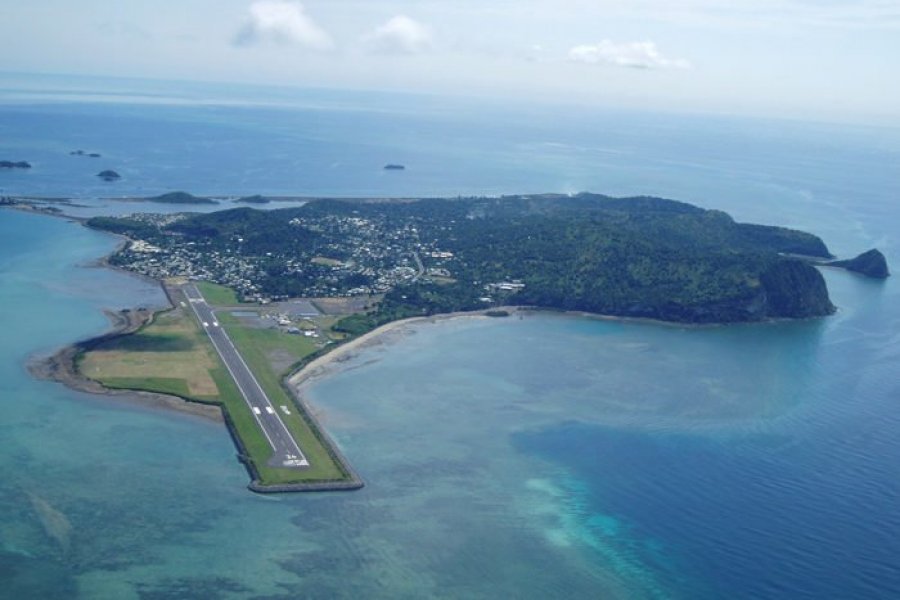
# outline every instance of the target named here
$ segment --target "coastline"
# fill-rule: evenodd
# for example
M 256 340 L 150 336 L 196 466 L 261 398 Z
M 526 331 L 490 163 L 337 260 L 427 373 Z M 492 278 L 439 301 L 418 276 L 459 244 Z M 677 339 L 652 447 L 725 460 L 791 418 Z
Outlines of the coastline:
M 158 310 L 126 309 L 119 312 L 105 311 L 112 324 L 111 330 L 97 336 L 65 346 L 49 357 L 37 357 L 27 366 L 30 373 L 37 378 L 57 381 L 72 389 L 102 396 L 112 396 L 153 408 L 190 414 L 225 424 L 238 451 L 238 458 L 244 465 L 251 479 L 248 489 L 259 493 L 344 490 L 362 488 L 364 483 L 322 424 L 327 415 L 324 409 L 306 401 L 310 386 L 324 378 L 342 371 L 348 366 L 350 360 L 369 348 L 405 337 L 414 326 L 463 318 L 474 319 L 499 318 L 491 312 L 506 311 L 505 317 L 544 314 L 680 328 L 700 328 L 717 327 L 727 323 L 707 323 L 703 324 L 668 321 L 644 317 L 629 317 L 528 306 L 505 306 L 408 318 L 387 323 L 361 335 L 336 342 L 307 357 L 279 380 L 304 419 L 334 460 L 346 474 L 347 479 L 325 482 L 263 485 L 228 413 L 220 405 L 167 394 L 134 390 L 110 389 L 80 372 L 77 358 L 83 353 L 106 341 L 132 334 L 153 321 L 156 314 L 173 309 L 176 305 L 163 281 L 123 269 L 111 264 L 109 258 L 128 241 L 125 236 L 103 232 L 121 239 L 114 252 L 90 261 L 89 266 L 107 268 L 141 278 L 160 286 L 167 298 L 168 306 Z M 10 208 L 61 218 L 86 226 L 86 219 L 55 211 L 46 211 L 21 205 Z
M 463 311 L 402 319 L 384 324 L 360 336 L 335 346 L 327 352 L 316 357 L 307 363 L 303 364 L 285 377 L 285 381 L 296 396 L 300 396 L 319 381 L 343 370 L 345 364 L 366 350 L 392 341 L 392 337 L 398 339 L 407 333 L 404 329 L 425 324 L 430 324 L 459 319 L 505 319 L 543 314 L 615 322 L 652 325 L 674 328 L 701 329 L 725 326 L 725 324 L 700 324 L 671 322 L 648 318 L 624 317 L 579 311 L 566 311 L 527 306 L 502 306 L 472 311 Z M 496 310 L 508 311 L 509 317 L 491 317 L 486 313 Z
M 507 306 L 475 311 L 466 311 L 408 318 L 390 322 L 380 326 L 362 335 L 335 346 L 329 351 L 314 358 L 286 376 L 285 381 L 298 396 L 316 381 L 339 370 L 339 365 L 350 360 L 366 349 L 382 344 L 389 335 L 399 333 L 406 327 L 427 323 L 433 323 L 462 318 L 507 318 L 528 312 L 530 309 L 514 306 Z M 504 310 L 510 313 L 508 317 L 490 317 L 486 313 L 492 310 Z
M 152 283 L 160 287 L 168 301 L 166 306 L 154 308 L 127 308 L 119 311 L 103 310 L 111 324 L 108 330 L 95 336 L 65 345 L 48 355 L 34 355 L 27 360 L 26 368 L 31 376 L 37 379 L 58 382 L 75 391 L 132 403 L 147 408 L 186 414 L 209 421 L 224 424 L 236 448 L 238 460 L 244 467 L 251 479 L 246 488 L 257 493 L 310 492 L 319 491 L 347 491 L 364 488 L 364 482 L 319 422 L 313 410 L 286 383 L 287 377 L 281 378 L 281 385 L 288 393 L 300 413 L 346 475 L 346 480 L 290 483 L 286 484 L 263 484 L 255 467 L 229 415 L 222 405 L 169 394 L 139 390 L 109 388 L 82 373 L 78 367 L 78 357 L 83 353 L 111 340 L 131 335 L 153 322 L 156 315 L 174 309 L 176 305 L 165 283 L 157 279 L 122 269 L 110 263 L 110 256 L 128 242 L 126 236 L 103 232 L 121 239 L 113 252 L 90 261 L 83 266 L 90 268 L 105 268 Z M 9 206 L 13 209 L 65 219 L 86 226 L 86 220 L 59 212 L 35 210 L 31 207 Z
M 474 311 L 464 311 L 403 319 L 387 323 L 359 336 L 337 344 L 324 353 L 315 356 L 308 362 L 302 363 L 281 379 L 295 401 L 314 421 L 322 412 L 321 408 L 309 404 L 305 398 L 305 392 L 318 381 L 343 370 L 343 365 L 367 349 L 386 343 L 388 337 L 402 335 L 404 329 L 418 325 L 458 319 L 478 319 L 499 318 L 486 315 L 491 310 L 504 310 L 510 313 L 508 317 L 546 314 L 603 321 L 639 324 L 685 329 L 705 329 L 725 326 L 726 324 L 700 324 L 673 322 L 647 318 L 625 317 L 578 311 L 564 311 L 526 306 L 504 306 Z M 103 334 L 62 347 L 50 356 L 33 357 L 26 367 L 35 378 L 57 381 L 74 390 L 106 396 L 115 396 L 156 408 L 201 416 L 220 422 L 226 422 L 218 407 L 170 395 L 132 390 L 111 389 L 83 375 L 75 366 L 76 355 L 103 341 L 133 333 L 149 321 L 137 322 L 140 311 L 133 309 L 129 312 L 105 311 L 112 324 L 111 329 Z M 90 266 L 110 269 L 129 275 L 136 275 L 109 264 L 107 255 L 92 262 Z M 158 285 L 165 291 L 165 286 L 159 280 L 139 276 Z M 171 299 L 170 306 L 152 313 L 162 312 L 171 308 Z
M 226 422 L 221 409 L 216 406 L 194 402 L 175 396 L 153 392 L 107 388 L 98 382 L 82 374 L 76 364 L 79 355 L 101 343 L 133 333 L 152 321 L 156 314 L 169 309 L 161 309 L 155 311 L 133 309 L 126 311 L 104 311 L 111 324 L 111 328 L 102 334 L 64 346 L 48 356 L 34 356 L 27 361 L 26 368 L 34 378 L 58 382 L 73 390 L 94 395 L 103 396 L 152 408 L 183 413 L 220 423 Z

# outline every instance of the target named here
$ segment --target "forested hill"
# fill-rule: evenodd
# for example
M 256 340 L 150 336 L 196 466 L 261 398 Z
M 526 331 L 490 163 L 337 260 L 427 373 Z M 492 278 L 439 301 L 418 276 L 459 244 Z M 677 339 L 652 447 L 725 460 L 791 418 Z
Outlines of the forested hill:
M 243 208 L 155 223 L 128 219 L 95 219 L 89 224 L 157 244 L 168 254 L 187 243 L 195 252 L 239 258 L 248 265 L 247 288 L 272 296 L 377 293 L 386 294 L 377 312 L 349 323 L 363 329 L 396 317 L 480 308 L 506 303 L 686 322 L 730 322 L 826 315 L 833 311 L 822 276 L 815 268 L 789 255 L 830 258 L 827 247 L 817 236 L 785 228 L 737 223 L 725 213 L 654 197 L 616 198 L 593 194 L 552 195 L 389 201 L 316 200 L 299 208 L 265 211 Z M 139 270 L 140 257 L 124 253 L 117 262 Z M 241 288 L 213 269 L 201 275 Z

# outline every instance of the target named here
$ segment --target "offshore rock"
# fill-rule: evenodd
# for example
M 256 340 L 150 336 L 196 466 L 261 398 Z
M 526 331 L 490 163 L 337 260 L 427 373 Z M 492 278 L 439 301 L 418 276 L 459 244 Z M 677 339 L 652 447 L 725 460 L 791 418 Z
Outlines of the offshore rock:
M 883 254 L 878 249 L 871 249 L 852 259 L 829 262 L 827 266 L 834 266 L 843 268 L 849 271 L 859 273 L 868 277 L 883 279 L 890 275 L 886 260 Z

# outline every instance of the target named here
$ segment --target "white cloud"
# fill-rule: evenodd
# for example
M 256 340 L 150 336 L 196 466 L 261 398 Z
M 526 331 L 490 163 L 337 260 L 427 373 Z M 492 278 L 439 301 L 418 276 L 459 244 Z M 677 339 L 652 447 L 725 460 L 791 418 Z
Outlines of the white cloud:
M 309 17 L 300 3 L 283 0 L 260 0 L 250 5 L 248 18 L 234 38 L 234 44 L 240 46 L 271 42 L 282 44 L 295 44 L 316 50 L 330 50 L 334 45 L 332 38 Z
M 399 15 L 390 19 L 362 38 L 364 43 L 372 52 L 387 54 L 418 54 L 432 49 L 434 43 L 433 36 L 429 28 L 409 17 L 403 15 Z
M 615 43 L 609 40 L 604 40 L 596 44 L 587 44 L 575 46 L 569 50 L 568 57 L 569 61 L 591 64 L 601 64 L 632 68 L 647 69 L 673 68 L 684 69 L 690 68 L 690 63 L 683 59 L 670 59 L 663 56 L 656 47 L 655 43 L 650 41 L 636 42 Z

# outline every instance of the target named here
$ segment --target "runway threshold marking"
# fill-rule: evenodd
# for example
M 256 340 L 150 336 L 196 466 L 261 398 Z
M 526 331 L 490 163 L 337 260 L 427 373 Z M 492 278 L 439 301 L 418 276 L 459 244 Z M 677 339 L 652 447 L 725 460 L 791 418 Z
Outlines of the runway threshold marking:
M 211 342 L 218 354 L 222 357 L 222 361 L 245 400 L 249 403 L 249 397 L 219 347 L 218 343 L 211 333 L 207 330 Z M 268 399 L 263 389 L 245 361 L 223 329 L 221 330 L 225 340 L 232 349 L 236 357 L 244 367 L 254 385 L 264 398 Z M 273 450 L 277 450 L 276 446 L 263 423 L 259 418 L 261 414 L 259 407 L 253 406 L 253 411 L 260 429 L 268 441 Z M 277 418 L 278 423 L 299 454 L 303 456 L 302 451 L 285 424 L 281 419 Z M 193 309 L 198 318 L 203 324 L 208 330 L 208 323 L 203 321 L 195 304 L 205 304 L 205 299 L 201 298 L 189 298 Z M 284 466 L 309 466 L 308 459 L 302 458 L 298 460 L 283 461 Z M 269 405 L 266 410 L 272 415 L 276 412 Z

